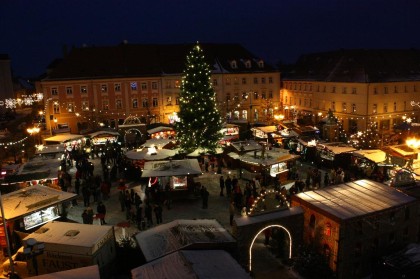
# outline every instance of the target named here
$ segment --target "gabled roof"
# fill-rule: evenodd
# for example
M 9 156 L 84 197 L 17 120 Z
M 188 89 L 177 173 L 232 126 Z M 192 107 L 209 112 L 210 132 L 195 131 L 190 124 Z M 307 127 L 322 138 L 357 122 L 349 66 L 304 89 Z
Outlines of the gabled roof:
M 169 44 L 165 45 L 157 44 L 122 44 L 115 46 L 91 47 L 76 48 L 72 49 L 70 53 L 60 61 L 56 61 L 57 64 L 52 66 L 45 80 L 75 79 L 86 78 L 132 77 L 145 76 L 156 76 L 176 74 L 182 74 L 185 64 L 187 55 L 192 48 L 194 44 Z M 266 64 L 261 68 L 258 63 L 260 59 L 238 44 L 200 44 L 204 51 L 204 55 L 214 72 L 261 72 L 274 71 L 274 68 Z M 247 68 L 244 63 L 239 62 L 245 59 L 251 61 L 251 67 Z M 232 68 L 231 60 L 237 61 L 237 67 Z
M 412 49 L 353 49 L 351 50 L 340 50 L 328 52 L 312 53 L 301 56 L 291 71 L 287 75 L 283 75 L 283 80 L 307 80 L 333 82 L 358 82 L 362 83 L 375 82 L 420 80 L 420 50 Z

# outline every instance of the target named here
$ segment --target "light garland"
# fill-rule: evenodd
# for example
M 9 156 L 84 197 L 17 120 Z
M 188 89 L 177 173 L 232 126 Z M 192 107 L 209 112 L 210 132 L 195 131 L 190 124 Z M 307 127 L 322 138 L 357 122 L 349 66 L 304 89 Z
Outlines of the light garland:
M 265 202 L 265 198 L 267 194 L 272 194 L 279 195 L 282 200 L 283 200 L 285 204 L 289 209 L 290 205 L 288 201 L 287 202 L 287 197 L 283 195 L 280 191 L 281 190 L 268 189 L 270 190 L 266 190 L 264 193 L 260 193 L 260 194 L 254 201 L 252 205 L 247 212 L 247 215 L 251 215 L 252 213 L 255 209 L 258 204 L 259 201 Z

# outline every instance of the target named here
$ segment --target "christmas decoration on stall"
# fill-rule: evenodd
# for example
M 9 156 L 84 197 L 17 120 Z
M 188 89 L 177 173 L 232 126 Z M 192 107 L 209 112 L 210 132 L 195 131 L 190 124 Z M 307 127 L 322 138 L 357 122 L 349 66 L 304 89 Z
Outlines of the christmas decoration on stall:
M 353 146 L 354 148 L 363 149 L 375 149 L 381 147 L 381 137 L 378 130 L 377 123 L 378 122 L 372 121 L 374 122 L 370 122 L 368 129 L 364 132 L 360 131 L 350 137 L 350 142 Z
M 179 105 L 180 109 L 178 114 L 179 120 L 175 125 L 178 139 L 180 143 L 181 150 L 188 152 L 201 148 L 214 152 L 222 136 L 221 132 L 222 128 L 222 119 L 216 105 L 216 95 L 214 90 L 211 85 L 211 73 L 200 45 L 197 43 L 187 56 L 186 68 L 184 70 L 180 91 Z

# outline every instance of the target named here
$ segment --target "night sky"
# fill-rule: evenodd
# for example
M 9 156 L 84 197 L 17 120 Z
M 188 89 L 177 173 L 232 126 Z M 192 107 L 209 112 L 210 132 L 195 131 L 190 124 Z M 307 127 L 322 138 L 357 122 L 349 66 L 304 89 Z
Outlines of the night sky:
M 0 53 L 8 54 L 11 58 L 14 76 L 35 77 L 45 72 L 46 66 L 54 59 L 62 56 L 63 45 L 80 47 L 84 44 L 101 46 L 118 44 L 125 40 L 131 43 L 190 43 L 198 41 L 220 43 L 240 43 L 256 55 L 274 64 L 280 61 L 284 63 L 293 63 L 302 54 L 313 52 L 355 48 L 420 48 L 420 0 L 209 0 L 205 1 L 167 0 L 0 0 Z

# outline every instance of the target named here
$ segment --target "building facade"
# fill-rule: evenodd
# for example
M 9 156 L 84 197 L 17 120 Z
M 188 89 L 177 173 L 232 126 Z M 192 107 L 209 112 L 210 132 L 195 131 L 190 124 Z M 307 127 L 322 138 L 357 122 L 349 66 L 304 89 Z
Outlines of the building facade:
M 137 117 L 144 123 L 173 123 L 177 118 L 179 92 L 187 53 L 191 50 L 193 45 L 138 45 L 123 44 L 112 47 L 86 47 L 73 49 L 46 72 L 46 76 L 37 84 L 37 92 L 43 92 L 45 97 L 45 109 L 47 128 L 52 131 L 63 126 L 68 126 L 74 134 L 97 125 L 115 127 L 122 124 L 127 117 Z M 217 103 L 222 114 L 226 116 L 227 121 L 262 122 L 270 122 L 280 106 L 280 73 L 238 44 L 202 44 L 203 50 L 212 71 L 212 83 L 216 93 Z
M 282 109 L 287 118 L 295 118 L 306 119 L 316 124 L 327 115 L 329 108 L 333 111 L 335 116 L 342 121 L 343 127 L 350 134 L 365 130 L 375 123 L 380 130 L 384 132 L 391 131 L 395 125 L 402 123 L 407 118 L 418 121 L 420 113 L 419 107 L 410 105 L 412 101 L 420 102 L 420 50 L 341 50 L 331 52 L 309 54 L 301 57 L 288 74 L 282 74 L 282 82 L 281 99 L 283 104 Z

